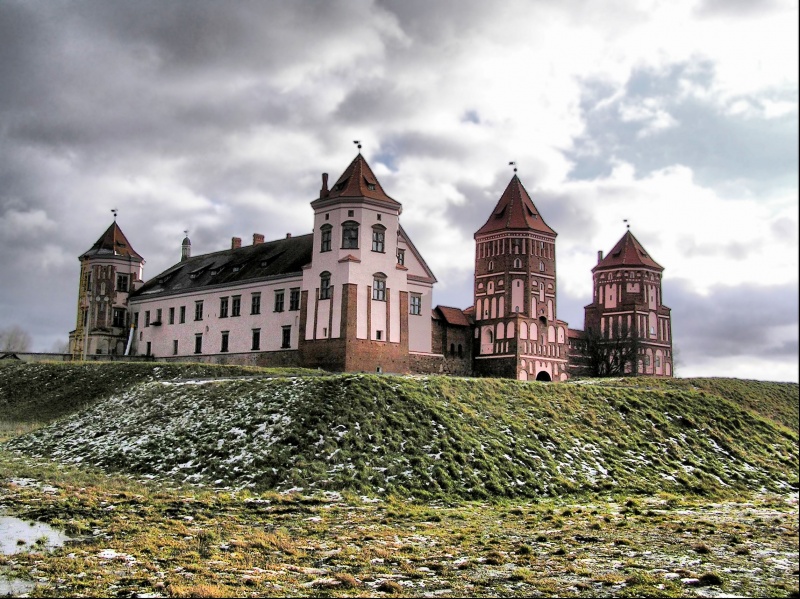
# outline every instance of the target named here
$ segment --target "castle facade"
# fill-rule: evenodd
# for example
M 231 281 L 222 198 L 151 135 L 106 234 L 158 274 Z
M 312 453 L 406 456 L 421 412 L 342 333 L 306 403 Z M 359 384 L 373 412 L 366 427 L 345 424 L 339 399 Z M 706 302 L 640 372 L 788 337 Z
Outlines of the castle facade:
M 360 153 L 330 188 L 324 173 L 319 197 L 311 202 L 315 220 L 311 234 L 267 241 L 258 233 L 247 246 L 234 236 L 229 249 L 193 257 L 189 238 L 183 239 L 180 261 L 148 281 L 143 280 L 144 259 L 135 252 L 115 220 L 92 248 L 80 256 L 81 268 L 76 327 L 70 334 L 70 349 L 75 359 L 101 354 L 150 356 L 160 361 L 201 361 L 276 366 L 299 366 L 339 371 L 440 373 L 542 380 L 566 380 L 569 376 L 603 373 L 672 376 L 670 310 L 661 303 L 661 268 L 629 231 L 593 270 L 594 301 L 586 307 L 585 331 L 570 328 L 557 315 L 556 232 L 548 226 L 515 173 L 485 224 L 477 231 L 473 306 L 466 309 L 432 305 L 435 277 L 399 222 L 403 207 L 385 191 Z

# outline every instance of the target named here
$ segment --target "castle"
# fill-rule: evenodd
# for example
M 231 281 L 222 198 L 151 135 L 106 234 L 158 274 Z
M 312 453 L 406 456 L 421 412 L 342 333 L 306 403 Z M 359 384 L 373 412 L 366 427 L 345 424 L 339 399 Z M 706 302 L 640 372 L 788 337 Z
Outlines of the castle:
M 474 303 L 467 310 L 431 304 L 436 278 L 400 223 L 402 205 L 387 194 L 360 152 L 330 188 L 324 173 L 319 197 L 310 203 L 314 213 L 313 233 L 271 241 L 256 233 L 248 246 L 235 236 L 229 249 L 193 257 L 189 237 L 183 239 L 180 262 L 146 282 L 143 278 L 144 260 L 132 247 L 115 220 L 90 250 L 80 256 L 81 269 L 76 327 L 70 334 L 70 351 L 75 359 L 99 354 L 151 356 L 155 359 L 319 368 L 334 371 L 441 373 L 550 381 L 591 374 L 632 374 L 673 376 L 670 309 L 662 304 L 660 267 L 628 230 L 605 258 L 600 251 L 593 273 L 593 302 L 585 307 L 585 330 L 570 329 L 557 315 L 556 232 L 546 224 L 515 172 L 485 224 L 475 234 Z

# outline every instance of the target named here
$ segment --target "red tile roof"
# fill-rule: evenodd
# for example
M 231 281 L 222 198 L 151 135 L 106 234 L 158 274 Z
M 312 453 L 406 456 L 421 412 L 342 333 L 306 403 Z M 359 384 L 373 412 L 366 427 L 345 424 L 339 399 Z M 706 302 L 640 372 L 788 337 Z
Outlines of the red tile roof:
M 516 173 L 501 196 L 492 214 L 484 225 L 475 233 L 475 237 L 486 234 L 506 230 L 533 230 L 553 235 L 557 234 L 545 223 Z
M 383 201 L 396 207 L 400 207 L 399 203 L 385 193 L 380 183 L 375 176 L 370 167 L 362 155 L 358 154 L 341 176 L 337 180 L 323 199 L 333 198 L 362 197 Z
M 623 236 L 610 252 L 591 271 L 613 269 L 623 267 L 647 267 L 661 271 L 665 270 L 661 266 L 652 259 L 640 243 L 628 229 Z
M 439 312 L 447 323 L 454 326 L 470 326 L 470 321 L 465 312 L 460 309 L 446 306 L 437 306 L 435 310 Z
M 132 247 L 115 220 L 91 248 L 80 257 L 81 259 L 88 256 L 109 255 L 132 257 L 138 260 L 144 260 Z

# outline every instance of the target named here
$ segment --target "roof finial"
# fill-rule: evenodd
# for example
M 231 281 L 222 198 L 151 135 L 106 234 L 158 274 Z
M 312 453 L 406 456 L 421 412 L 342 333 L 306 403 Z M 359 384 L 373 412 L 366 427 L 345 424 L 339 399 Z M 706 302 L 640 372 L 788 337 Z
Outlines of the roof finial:
M 516 162 L 514 161 L 510 161 L 509 164 L 510 166 L 514 166 L 513 171 L 515 174 L 517 171 Z
M 118 211 L 115 207 L 114 209 L 111 209 L 112 214 L 113 212 L 114 221 L 116 221 Z
M 630 225 L 628 219 L 623 219 L 623 222 L 626 223 L 626 227 L 629 231 L 630 228 Z
M 188 232 L 188 230 L 184 230 L 185 236 L 188 237 L 189 230 Z
M 360 141 L 358 140 L 354 140 L 353 143 L 356 144 L 360 155 L 361 151 L 362 146 Z

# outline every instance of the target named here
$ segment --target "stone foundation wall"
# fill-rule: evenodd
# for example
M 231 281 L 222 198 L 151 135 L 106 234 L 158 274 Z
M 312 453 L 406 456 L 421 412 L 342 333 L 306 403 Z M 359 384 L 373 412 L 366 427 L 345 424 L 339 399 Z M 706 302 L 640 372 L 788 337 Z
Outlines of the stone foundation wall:
M 301 367 L 299 352 L 295 350 L 284 350 L 286 351 L 268 352 L 226 353 L 168 357 L 159 357 L 157 361 L 170 362 L 194 362 L 227 365 L 238 365 L 268 367 Z
M 415 374 L 430 374 L 460 376 L 473 376 L 472 367 L 472 359 L 468 356 L 464 356 L 463 358 L 453 357 L 441 354 L 431 354 L 409 353 L 409 363 L 410 371 Z

